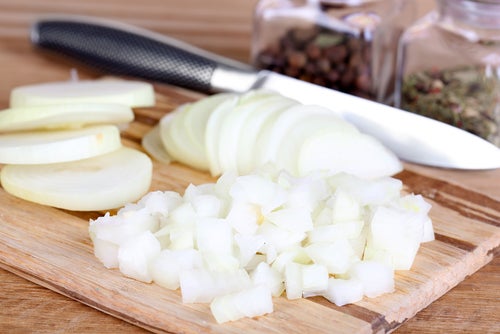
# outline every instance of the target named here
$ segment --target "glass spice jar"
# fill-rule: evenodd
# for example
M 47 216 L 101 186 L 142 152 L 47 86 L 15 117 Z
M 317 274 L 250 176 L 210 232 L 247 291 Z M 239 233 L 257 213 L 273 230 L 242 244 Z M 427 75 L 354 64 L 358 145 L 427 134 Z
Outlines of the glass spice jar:
M 479 136 L 500 147 L 500 0 L 437 0 L 437 9 L 417 22 L 404 33 L 400 40 L 397 70 L 396 100 L 395 105 L 400 108 L 426 116 L 456 126 Z
M 354 95 L 389 104 L 393 103 L 396 51 L 398 38 L 414 16 L 413 1 L 403 0 L 260 0 L 256 6 L 254 20 L 254 31 L 251 56 L 253 64 L 258 68 L 270 70 Z

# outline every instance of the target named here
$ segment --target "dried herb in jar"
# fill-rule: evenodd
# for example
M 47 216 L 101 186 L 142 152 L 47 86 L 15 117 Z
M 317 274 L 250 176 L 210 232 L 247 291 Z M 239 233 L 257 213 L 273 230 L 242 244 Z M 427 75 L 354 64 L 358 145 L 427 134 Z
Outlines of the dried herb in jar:
M 364 36 L 356 36 L 346 33 L 331 30 L 318 25 L 314 25 L 308 28 L 293 28 L 289 30 L 275 43 L 260 51 L 255 60 L 257 67 L 273 71 L 330 88 L 362 97 L 371 99 L 375 99 L 372 83 L 371 64 L 372 41 L 370 35 Z
M 432 118 L 463 129 L 481 137 L 500 147 L 500 79 L 493 75 L 487 76 L 485 68 L 469 66 L 442 70 L 435 70 L 416 72 L 404 78 L 401 91 L 401 108 L 413 112 Z

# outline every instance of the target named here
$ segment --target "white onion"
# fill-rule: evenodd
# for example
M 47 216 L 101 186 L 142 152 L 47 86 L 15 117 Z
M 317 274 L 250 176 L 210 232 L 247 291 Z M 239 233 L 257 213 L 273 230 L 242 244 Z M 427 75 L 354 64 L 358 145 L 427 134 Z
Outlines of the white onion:
M 106 103 L 119 104 L 134 107 L 149 107 L 154 105 L 155 101 L 155 95 L 152 85 L 144 82 L 134 81 L 111 80 L 52 82 L 16 87 L 11 91 L 10 100 L 10 107 L 15 108 L 22 107 L 61 104 L 98 103 Z
M 116 266 L 116 256 L 124 274 L 145 281 L 151 281 L 170 289 L 181 289 L 183 303 L 209 303 L 214 319 L 220 323 L 247 317 L 260 316 L 273 311 L 272 298 L 285 294 L 289 300 L 320 295 L 338 305 L 353 303 L 365 297 L 374 297 L 394 291 L 394 263 L 412 264 L 419 243 L 431 238 L 432 223 L 428 216 L 430 206 L 418 195 L 400 195 L 401 183 L 388 177 L 381 179 L 368 180 L 345 174 L 315 173 L 301 178 L 268 166 L 253 174 L 238 176 L 233 173 L 225 174 L 215 183 L 188 186 L 182 196 L 171 192 L 154 192 L 146 196 L 136 204 L 128 204 L 114 216 L 106 215 L 92 222 L 90 231 L 97 257 L 108 267 Z M 156 238 L 149 248 L 143 243 L 150 238 Z M 137 227 L 130 226 L 132 217 L 136 217 Z M 145 253 L 132 255 L 132 251 Z M 123 230 L 113 234 L 119 227 Z
M 361 261 L 353 264 L 349 271 L 348 276 L 352 279 L 356 279 L 362 282 L 364 295 L 370 298 L 374 298 L 386 293 L 393 292 L 395 288 L 394 277 L 394 271 L 388 266 L 382 263 L 374 261 Z
M 152 175 L 152 164 L 150 158 L 145 154 L 133 149 L 123 147 L 110 153 L 82 160 L 59 163 L 36 165 L 7 165 L 2 167 L 0 176 L 3 189 L 13 195 L 23 199 L 42 204 L 70 210 L 81 211 L 107 210 L 120 207 L 132 201 L 136 201 L 148 191 L 151 183 Z
M 392 175 L 402 170 L 402 165 L 396 156 L 375 139 L 358 131 L 355 127 L 338 116 L 334 111 L 318 106 L 301 104 L 276 93 L 264 90 L 252 90 L 241 95 L 225 93 L 211 96 L 193 103 L 179 107 L 160 121 L 163 142 L 167 151 L 177 160 L 197 169 L 209 171 L 214 177 L 231 171 L 241 175 L 249 174 L 267 164 L 271 163 L 290 172 L 296 176 L 304 176 L 313 171 L 321 170 L 350 173 L 363 178 L 373 178 Z
M 163 163 L 168 164 L 173 160 L 166 151 L 160 136 L 160 129 L 159 125 L 156 125 L 147 133 L 142 137 L 141 144 L 145 150 L 150 156 Z
M 74 161 L 90 158 L 112 152 L 118 149 L 122 146 L 119 131 L 117 127 L 112 125 L 97 125 L 79 129 L 50 131 L 36 131 L 9 133 L 0 135 L 0 163 L 7 164 L 20 164 L 27 165 L 59 163 Z
M 122 124 L 130 122 L 135 118 L 132 109 L 127 106 L 118 104 L 90 103 L 78 104 L 60 104 L 12 108 L 0 111 L 0 132 L 26 131 L 26 130 L 49 129 L 78 128 L 86 125 L 97 124 Z
M 251 285 L 251 281 L 249 275 L 244 269 L 240 269 L 232 271 L 210 271 L 206 269 L 194 269 L 190 270 L 185 270 L 180 273 L 180 281 L 183 303 L 210 303 L 215 297 L 243 290 Z
M 151 264 L 151 276 L 155 283 L 168 289 L 175 290 L 180 287 L 179 278 L 181 271 L 185 270 L 189 270 L 202 267 L 202 259 L 200 254 L 196 249 L 177 250 L 163 249 L 159 255 L 155 258 Z
M 363 284 L 360 280 L 354 279 L 340 279 L 330 278 L 328 284 L 328 288 L 322 295 L 331 302 L 338 306 L 342 306 L 348 304 L 354 303 L 362 300 L 364 292 L 363 288 Z
M 121 244 L 118 250 L 118 263 L 120 271 L 126 276 L 148 283 L 152 281 L 152 276 L 150 270 L 149 271 L 150 264 L 160 253 L 161 247 L 159 242 L 150 231 L 146 231 L 141 234 L 132 238 Z
M 233 321 L 243 317 L 253 317 L 273 312 L 272 296 L 268 288 L 262 285 L 258 285 L 231 294 L 215 297 L 210 306 L 212 313 L 218 323 L 223 323 L 229 321 Z
M 152 163 L 148 156 L 138 151 L 122 147 L 119 129 L 135 118 L 131 107 L 147 107 L 155 105 L 155 94 L 151 84 L 133 81 L 102 80 L 94 81 L 53 82 L 17 87 L 12 90 L 10 100 L 11 108 L 0 112 L 0 132 L 7 132 L 0 135 L 0 163 L 8 164 L 1 169 L 1 185 L 10 194 L 29 201 L 75 211 L 109 210 L 122 206 L 143 196 L 149 188 L 152 177 Z M 117 245 L 107 240 L 96 238 L 96 255 L 109 267 L 117 266 Z M 144 139 L 145 146 L 151 149 L 152 140 Z M 156 151 L 161 149 L 156 141 Z

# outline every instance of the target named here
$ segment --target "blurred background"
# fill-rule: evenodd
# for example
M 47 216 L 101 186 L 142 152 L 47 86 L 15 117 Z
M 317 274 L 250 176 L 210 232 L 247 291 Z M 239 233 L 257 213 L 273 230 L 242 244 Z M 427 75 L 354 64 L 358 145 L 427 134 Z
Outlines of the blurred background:
M 18 83 L 15 74 L 21 71 L 24 73 L 34 71 L 33 81 L 54 80 L 69 77 L 67 70 L 71 63 L 56 66 L 47 57 L 39 57 L 36 53 L 32 53 L 28 33 L 31 24 L 39 15 L 56 14 L 69 14 L 88 15 L 118 20 L 152 30 L 189 43 L 204 49 L 244 62 L 250 62 L 250 53 L 253 11 L 258 0 L 217 0 L 216 2 L 200 0 L 184 0 L 182 6 L 169 6 L 170 0 L 140 0 L 140 6 L 128 6 L 120 0 L 43 0 L 39 1 L 29 0 L 0 0 L 0 75 L 9 77 L 8 83 L 0 79 L 0 90 L 7 91 L 16 85 L 27 84 L 25 75 Z M 433 0 L 417 0 L 418 10 L 417 16 L 421 16 L 433 8 Z M 20 53 L 27 57 L 22 66 L 11 66 L 12 58 Z M 6 105 L 6 96 L 0 96 L 0 105 Z M 40 72 L 40 62 L 47 69 Z M 93 73 L 79 73 L 84 76 Z

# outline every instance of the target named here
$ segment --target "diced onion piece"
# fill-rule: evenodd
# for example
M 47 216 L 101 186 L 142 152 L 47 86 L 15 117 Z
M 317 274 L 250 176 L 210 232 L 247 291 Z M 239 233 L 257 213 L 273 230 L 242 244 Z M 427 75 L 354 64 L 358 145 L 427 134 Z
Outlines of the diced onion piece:
M 55 164 L 33 165 L 5 165 L 1 171 L 1 181 L 3 189 L 13 195 L 26 200 L 42 204 L 70 210 L 81 211 L 110 210 L 137 200 L 148 191 L 152 176 L 152 163 L 148 156 L 136 150 L 124 147 L 113 152 L 84 160 Z
M 299 207 L 293 208 L 284 208 L 273 211 L 266 215 L 266 219 L 267 219 L 275 225 L 285 230 L 298 233 L 301 233 L 309 231 L 313 229 L 313 223 L 310 214 L 306 209 Z
M 337 189 L 334 194 L 331 200 L 328 201 L 327 204 L 332 210 L 332 221 L 335 223 L 346 221 L 358 220 L 361 216 L 362 208 L 359 203 L 355 198 L 345 191 L 341 189 Z
M 166 288 L 174 290 L 180 288 L 179 277 L 181 270 L 189 270 L 202 267 L 202 260 L 198 251 L 194 249 L 174 250 L 164 249 L 157 258 L 154 259 L 151 266 L 151 271 L 152 277 L 155 283 Z
M 130 122 L 135 118 L 132 109 L 128 106 L 116 104 L 80 103 L 71 104 L 46 105 L 38 106 L 11 108 L 0 111 L 0 132 L 7 132 L 44 129 L 78 128 L 86 125 L 97 124 L 118 124 Z
M 375 209 L 370 220 L 370 234 L 368 240 L 364 258 L 366 259 L 375 260 L 385 263 L 397 270 L 408 270 L 410 269 L 418 250 L 424 234 L 424 226 L 427 219 L 426 212 L 421 214 L 412 210 L 404 210 L 400 208 L 388 207 L 380 206 Z
M 158 124 L 152 128 L 149 132 L 144 135 L 142 139 L 141 144 L 148 154 L 152 157 L 160 162 L 167 164 L 171 163 L 172 159 L 166 151 L 160 136 L 160 128 Z
M 359 178 L 351 174 L 343 173 L 339 173 L 332 176 L 328 179 L 328 183 L 334 188 L 340 188 L 351 196 L 362 205 L 369 205 L 376 206 L 385 204 L 399 198 L 403 185 L 401 180 L 390 177 L 385 177 L 369 180 Z
M 283 292 L 285 288 L 284 283 L 284 279 L 281 274 L 278 270 L 270 266 L 265 262 L 260 262 L 255 269 L 251 272 L 251 278 L 254 285 L 258 285 L 261 284 L 266 286 L 270 289 L 271 293 L 275 297 L 280 296 Z
M 0 163 L 9 164 L 40 164 L 65 162 L 79 160 L 89 158 L 111 152 L 121 147 L 120 133 L 117 127 L 112 125 L 101 125 L 72 130 L 46 131 L 20 132 L 0 135 Z
M 312 244 L 306 247 L 306 252 L 311 259 L 316 263 L 324 265 L 330 274 L 344 274 L 350 267 L 353 262 L 361 260 L 355 256 L 356 255 L 351 245 L 347 239 L 341 239 L 326 243 L 325 242 Z
M 86 81 L 51 82 L 18 87 L 13 89 L 10 96 L 10 105 L 12 108 L 32 106 L 63 104 L 94 103 L 109 103 L 126 105 L 130 107 L 147 107 L 154 106 L 155 102 L 155 95 L 152 85 L 144 82 L 134 81 L 102 80 L 95 81 L 90 80 Z
M 143 208 L 136 210 L 126 210 L 120 209 L 117 215 L 111 215 L 107 213 L 103 216 L 99 217 L 95 220 L 90 220 L 89 227 L 89 232 L 90 236 L 93 241 L 97 239 L 110 242 L 116 245 L 121 245 L 129 239 L 146 231 L 157 231 L 159 224 L 158 219 L 145 209 Z
M 349 270 L 348 275 L 351 279 L 355 279 L 362 282 L 364 295 L 370 298 L 374 298 L 383 294 L 393 292 L 395 288 L 394 276 L 394 272 L 392 268 L 382 263 L 373 261 L 362 261 L 354 264 Z
M 285 279 L 286 297 L 291 300 L 296 299 L 302 298 L 302 293 L 303 293 L 302 289 L 303 285 L 302 278 L 302 264 L 297 263 L 293 262 L 288 262 L 285 267 Z
M 210 302 L 216 297 L 236 292 L 251 286 L 251 280 L 246 270 L 242 269 L 231 271 L 212 271 L 202 268 L 204 269 L 194 269 L 181 271 L 179 278 L 182 295 L 182 299 L 184 303 L 205 303 Z
M 325 266 L 318 264 L 310 264 L 302 266 L 302 289 L 303 293 L 310 293 L 323 291 L 327 289 L 328 285 L 329 274 L 327 269 Z
M 363 228 L 364 224 L 364 220 L 352 220 L 350 221 L 345 221 L 333 224 L 323 225 L 316 226 L 312 231 L 308 232 L 308 239 L 309 243 L 333 242 L 333 241 L 341 239 L 350 239 L 359 237 Z
M 426 218 L 424 223 L 423 230 L 422 243 L 427 242 L 435 240 L 435 235 L 433 226 L 432 221 L 430 218 Z
M 118 261 L 120 270 L 125 276 L 130 277 L 143 282 L 150 283 L 153 279 L 152 274 L 150 269 L 152 261 L 158 256 L 160 255 L 161 249 L 160 243 L 150 231 L 146 231 L 141 234 L 127 241 L 120 246 L 118 252 Z
M 92 238 L 94 249 L 94 254 L 103 264 L 107 269 L 114 268 L 118 268 L 119 263 L 118 262 L 118 252 L 119 246 L 111 242 L 97 238 Z
M 356 279 L 348 279 L 350 280 L 330 278 L 328 282 L 328 286 L 327 291 L 323 293 L 323 296 L 331 302 L 338 306 L 342 306 L 348 304 L 357 302 L 363 299 L 363 286 L 362 282 Z
M 197 248 L 202 252 L 218 254 L 231 254 L 233 249 L 233 236 L 231 227 L 225 219 L 213 218 L 198 218 L 196 222 L 196 238 Z
M 230 321 L 234 321 L 244 317 L 254 317 L 273 312 L 273 307 L 272 296 L 269 289 L 261 284 L 238 292 L 218 297 L 213 300 L 210 306 L 213 315 L 218 323 L 222 323 Z

